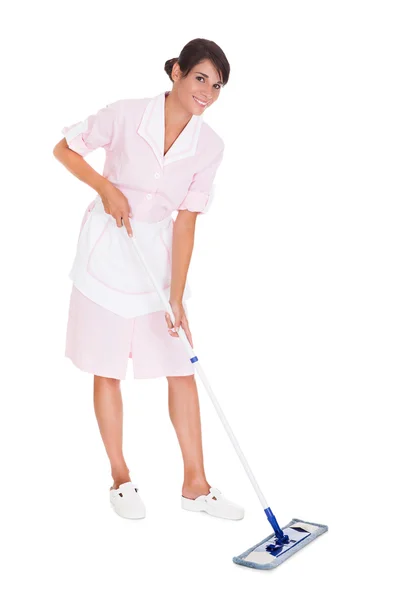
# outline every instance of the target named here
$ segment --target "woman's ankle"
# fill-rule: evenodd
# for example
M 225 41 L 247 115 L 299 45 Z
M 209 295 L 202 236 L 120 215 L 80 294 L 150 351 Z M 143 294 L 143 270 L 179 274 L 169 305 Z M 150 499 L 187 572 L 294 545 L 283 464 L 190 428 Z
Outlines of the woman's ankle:
M 182 495 L 189 498 L 194 498 L 200 495 L 207 494 L 211 487 L 205 477 L 199 477 L 193 478 L 185 477 L 182 487 Z
M 112 471 L 113 485 L 114 488 L 118 488 L 122 483 L 130 482 L 131 480 L 130 476 L 130 472 L 127 468 L 123 470 L 116 470 Z

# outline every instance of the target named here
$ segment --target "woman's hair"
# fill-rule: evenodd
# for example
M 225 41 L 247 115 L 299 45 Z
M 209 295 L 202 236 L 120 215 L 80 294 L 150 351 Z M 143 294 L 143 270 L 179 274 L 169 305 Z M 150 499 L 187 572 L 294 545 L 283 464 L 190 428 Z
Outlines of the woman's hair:
M 215 42 L 201 38 L 196 38 L 186 44 L 177 58 L 170 59 L 165 62 L 164 69 L 168 75 L 172 82 L 173 80 L 171 76 L 173 66 L 177 61 L 182 72 L 182 76 L 186 77 L 193 67 L 204 60 L 208 59 L 212 62 L 219 73 L 224 86 L 225 86 L 229 79 L 230 69 L 229 63 L 223 51 Z

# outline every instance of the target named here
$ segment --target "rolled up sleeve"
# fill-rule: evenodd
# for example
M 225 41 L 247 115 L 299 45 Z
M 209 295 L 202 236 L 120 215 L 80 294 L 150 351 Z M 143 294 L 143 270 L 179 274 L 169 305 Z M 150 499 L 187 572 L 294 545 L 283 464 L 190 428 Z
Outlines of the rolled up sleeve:
M 192 212 L 196 212 L 203 214 L 209 211 L 212 202 L 215 195 L 215 189 L 216 187 L 214 181 L 218 169 L 222 161 L 224 152 L 224 145 L 222 148 L 212 161 L 202 169 L 195 173 L 187 193 L 178 210 L 188 210 Z
M 102 147 L 107 150 L 111 149 L 115 137 L 115 133 L 119 101 L 107 105 L 95 114 L 89 115 L 86 119 L 65 127 L 62 130 L 69 148 L 81 155 L 85 156 L 97 148 Z

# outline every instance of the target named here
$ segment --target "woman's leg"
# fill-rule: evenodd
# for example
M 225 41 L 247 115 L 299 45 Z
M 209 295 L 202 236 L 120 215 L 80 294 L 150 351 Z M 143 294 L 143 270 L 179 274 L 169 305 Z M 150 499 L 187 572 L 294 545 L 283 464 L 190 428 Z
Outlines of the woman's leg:
M 203 494 L 208 494 L 211 486 L 207 482 L 204 469 L 201 432 L 200 412 L 197 386 L 194 375 L 178 376 L 167 377 L 168 383 L 168 392 L 169 414 L 177 435 L 181 450 L 184 464 L 184 480 L 182 488 L 182 495 L 187 498 L 193 499 Z
M 117 488 L 123 483 L 130 481 L 129 471 L 124 458 L 122 449 L 123 427 L 123 405 L 120 387 L 120 380 L 94 375 L 94 408 L 101 435 L 111 466 L 111 472 L 114 482 L 112 487 Z

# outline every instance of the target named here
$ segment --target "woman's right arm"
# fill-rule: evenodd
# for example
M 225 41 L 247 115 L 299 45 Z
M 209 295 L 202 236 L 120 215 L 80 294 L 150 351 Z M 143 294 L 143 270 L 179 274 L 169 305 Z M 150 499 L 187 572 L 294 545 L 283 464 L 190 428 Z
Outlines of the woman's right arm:
M 56 145 L 53 149 L 53 154 L 72 174 L 95 190 L 102 200 L 105 212 L 112 215 L 116 220 L 117 227 L 125 226 L 129 235 L 132 236 L 132 231 L 129 219 L 131 215 L 129 203 L 125 195 L 106 178 L 100 174 L 88 164 L 84 157 L 73 150 L 69 148 L 65 136 Z
M 103 176 L 99 174 L 96 170 L 89 165 L 83 156 L 70 149 L 64 136 L 56 145 L 53 150 L 53 154 L 72 174 L 95 190 L 100 195 L 112 184 Z

